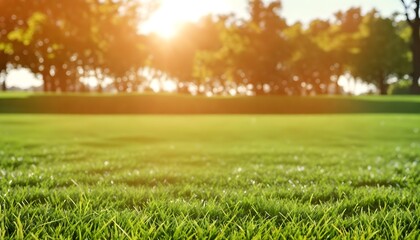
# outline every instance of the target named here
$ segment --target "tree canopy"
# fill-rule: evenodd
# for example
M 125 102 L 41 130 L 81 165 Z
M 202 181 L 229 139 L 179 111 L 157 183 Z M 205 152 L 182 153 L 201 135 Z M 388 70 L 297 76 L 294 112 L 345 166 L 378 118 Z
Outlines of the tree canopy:
M 373 11 L 363 14 L 359 7 L 336 13 L 330 20 L 315 19 L 308 24 L 297 23 L 289 24 L 282 15 L 282 1 L 249 0 L 248 5 L 248 18 L 240 18 L 234 14 L 203 17 L 200 21 L 185 24 L 173 38 L 169 40 L 154 34 L 142 34 L 138 28 L 147 17 L 149 8 L 139 1 L 117 0 L 20 0 L 14 1 L 0 0 L 0 72 L 6 72 L 9 68 L 28 68 L 34 73 L 42 76 L 44 91 L 59 92 L 92 91 L 82 79 L 93 78 L 98 82 L 95 91 L 133 92 L 145 90 L 152 80 L 161 81 L 171 78 L 179 92 L 197 94 L 235 94 L 252 95 L 271 94 L 294 95 L 335 94 L 343 93 L 337 81 L 347 74 L 365 82 L 375 84 L 381 94 L 386 94 L 389 81 L 412 75 L 414 88 L 420 75 L 414 66 L 417 62 L 416 28 L 420 26 L 420 18 L 411 12 L 418 13 L 418 0 L 412 4 L 401 0 L 407 10 L 407 21 L 401 22 L 392 17 L 386 18 Z M 6 84 L 4 79 L 2 85 L 5 90 Z

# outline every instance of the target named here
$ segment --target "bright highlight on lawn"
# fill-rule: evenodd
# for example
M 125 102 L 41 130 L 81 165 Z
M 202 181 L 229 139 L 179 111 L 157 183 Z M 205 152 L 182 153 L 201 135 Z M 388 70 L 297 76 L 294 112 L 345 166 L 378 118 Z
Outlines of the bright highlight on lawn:
M 63 115 L 0 115 L 0 239 L 202 239 L 383 239 L 418 239 L 420 235 L 420 115 L 356 115 L 256 116 L 252 115 L 238 116 L 227 115 L 213 116 L 89 116 Z

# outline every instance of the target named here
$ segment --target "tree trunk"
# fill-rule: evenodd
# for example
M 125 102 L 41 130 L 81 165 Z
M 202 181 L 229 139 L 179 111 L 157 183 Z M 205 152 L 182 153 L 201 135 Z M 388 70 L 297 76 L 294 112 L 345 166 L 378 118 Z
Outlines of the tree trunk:
M 5 92 L 7 91 L 7 89 L 6 78 L 4 78 L 2 82 L 1 90 Z
M 114 83 L 113 81 L 114 88 L 115 88 L 117 92 L 121 92 L 121 79 L 117 78 L 114 78 Z
M 413 63 L 412 61 L 413 67 L 412 80 L 411 93 L 415 94 L 419 94 L 420 92 L 420 87 L 418 82 L 420 77 L 420 19 L 416 20 L 412 23 L 412 43 Z
M 57 92 L 57 88 L 58 84 L 56 79 L 54 76 L 52 79 L 51 77 L 50 87 L 49 85 L 50 89 L 50 92 Z
M 98 93 L 103 93 L 102 81 L 98 81 L 98 83 L 96 91 Z
M 339 84 L 339 80 L 341 76 L 342 75 L 337 75 L 337 77 L 335 81 L 333 81 L 334 87 L 334 93 L 332 94 L 337 95 L 341 95 L 343 94 L 341 90 L 341 86 Z
M 44 79 L 43 84 L 43 92 L 45 92 L 45 93 L 49 91 L 47 80 L 46 82 Z
M 386 83 L 384 78 L 382 77 L 380 77 L 379 81 L 379 85 L 380 95 L 387 95 L 388 85 Z
M 0 53 L 0 76 L 1 78 L 1 74 L 4 73 L 4 78 L 1 85 L 1 90 L 3 91 L 7 91 L 7 85 L 6 81 L 7 77 L 7 68 L 8 56 L 5 54 L 1 52 Z
M 64 79 L 60 79 L 60 81 L 59 85 L 60 91 L 61 93 L 65 93 L 68 92 L 68 87 L 67 80 L 65 77 Z
M 50 88 L 51 81 L 50 77 L 48 73 L 43 73 L 43 91 L 45 92 L 49 92 L 51 87 Z
M 61 94 L 62 93 L 66 93 L 68 90 L 68 82 L 67 77 L 64 70 L 57 72 L 55 77 L 58 84 L 58 88 Z

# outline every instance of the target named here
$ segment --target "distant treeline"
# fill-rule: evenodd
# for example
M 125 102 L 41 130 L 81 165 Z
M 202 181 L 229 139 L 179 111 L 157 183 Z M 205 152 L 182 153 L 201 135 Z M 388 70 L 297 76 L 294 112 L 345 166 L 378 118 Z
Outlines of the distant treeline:
M 0 0 L 0 72 L 6 72 L 12 68 L 24 67 L 42 76 L 44 92 L 90 92 L 85 79 L 96 79 L 99 83 L 94 91 L 101 92 L 113 89 L 119 92 L 133 92 L 150 90 L 150 79 L 161 81 L 168 79 L 175 80 L 178 92 L 200 94 L 221 94 L 233 91 L 238 94 L 312 95 L 342 93 L 337 81 L 343 76 L 350 76 L 375 85 L 381 94 L 387 94 L 390 79 L 411 81 L 410 93 L 419 93 L 420 61 L 420 33 L 419 0 L 402 1 L 407 12 L 405 21 L 398 21 L 397 15 L 385 19 L 373 10 L 364 15 L 359 7 L 337 12 L 331 20 L 316 19 L 305 25 L 300 23 L 288 24 L 281 14 L 282 1 L 249 0 L 249 18 L 242 19 L 234 15 L 206 16 L 200 22 L 185 24 L 173 39 L 167 40 L 155 34 L 146 35 L 139 33 L 139 27 L 152 12 L 151 7 L 142 1 L 116 0 Z M 8 89 L 3 73 L 2 89 Z

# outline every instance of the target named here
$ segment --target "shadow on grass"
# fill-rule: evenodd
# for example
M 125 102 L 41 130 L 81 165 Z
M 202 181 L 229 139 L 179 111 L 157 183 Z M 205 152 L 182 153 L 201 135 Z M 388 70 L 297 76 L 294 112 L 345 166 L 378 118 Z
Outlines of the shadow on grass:
M 257 97 L 218 97 L 212 98 L 175 95 L 85 95 L 81 94 L 67 95 L 31 95 L 25 98 L 12 97 L 8 98 L 0 98 L 0 113 L 35 113 L 86 114 L 315 114 L 338 113 L 398 113 L 415 114 L 420 113 L 420 99 L 416 97 L 409 98 L 381 97 L 308 97 L 265 96 Z

